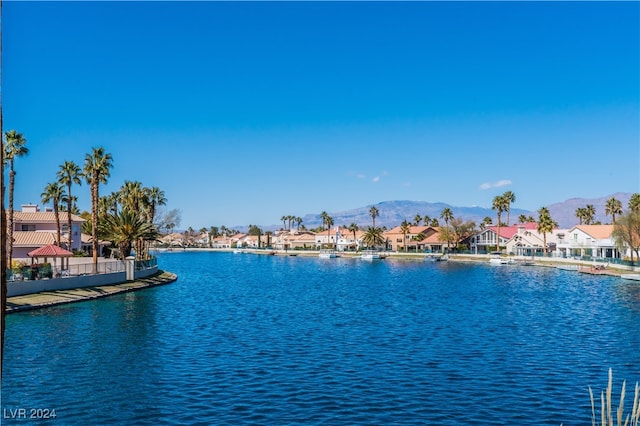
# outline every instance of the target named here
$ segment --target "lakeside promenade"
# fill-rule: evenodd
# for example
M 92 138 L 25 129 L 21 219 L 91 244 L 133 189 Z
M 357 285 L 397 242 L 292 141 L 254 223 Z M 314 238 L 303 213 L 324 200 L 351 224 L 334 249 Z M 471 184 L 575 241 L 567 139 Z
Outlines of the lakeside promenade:
M 11 297 L 7 297 L 7 313 L 17 312 L 36 309 L 51 306 L 105 297 L 116 294 L 144 289 L 161 285 L 168 284 L 177 280 L 178 276 L 170 272 L 160 271 L 157 273 L 145 278 L 140 278 L 135 280 L 117 284 L 80 288 L 50 291 Z

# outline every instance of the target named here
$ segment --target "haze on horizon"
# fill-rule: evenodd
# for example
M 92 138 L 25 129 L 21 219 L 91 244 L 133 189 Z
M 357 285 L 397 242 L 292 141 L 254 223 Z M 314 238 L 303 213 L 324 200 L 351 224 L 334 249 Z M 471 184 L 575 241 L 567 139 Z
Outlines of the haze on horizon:
M 640 192 L 640 2 L 350 2 L 4 2 L 2 12 L 4 132 L 13 128 L 24 134 L 31 154 L 16 161 L 15 205 L 40 202 L 40 195 L 65 159 L 82 164 L 85 154 L 100 144 L 113 155 L 114 168 L 102 196 L 119 189 L 126 179 L 164 189 L 170 208 L 182 210 L 182 228 L 242 224 L 278 224 L 281 216 L 339 212 L 390 200 L 410 200 L 490 207 L 493 197 L 510 189 L 518 197 L 513 207 L 529 210 L 575 197 L 596 198 L 617 192 Z M 87 183 L 76 189 L 80 210 L 91 210 Z

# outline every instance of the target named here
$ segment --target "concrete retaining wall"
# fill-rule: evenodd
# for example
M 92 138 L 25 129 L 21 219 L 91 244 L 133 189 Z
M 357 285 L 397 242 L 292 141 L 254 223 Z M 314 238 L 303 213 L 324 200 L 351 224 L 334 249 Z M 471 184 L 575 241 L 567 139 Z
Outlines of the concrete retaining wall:
M 118 284 L 126 282 L 126 272 L 120 272 L 104 274 L 48 279 L 44 279 L 24 281 L 11 281 L 7 282 L 7 297 L 18 296 L 48 291 L 63 290 L 78 288 L 94 287 L 98 286 Z M 148 269 L 135 271 L 135 278 L 145 278 L 158 272 L 157 266 Z

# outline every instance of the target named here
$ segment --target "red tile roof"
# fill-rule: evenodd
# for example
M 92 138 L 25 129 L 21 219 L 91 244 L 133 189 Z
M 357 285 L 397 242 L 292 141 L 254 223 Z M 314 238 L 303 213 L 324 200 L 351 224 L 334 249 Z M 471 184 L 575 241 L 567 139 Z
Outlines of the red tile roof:
M 28 253 L 28 256 L 33 257 L 69 257 L 73 256 L 73 253 L 66 250 L 53 244 L 50 244 L 39 248 Z

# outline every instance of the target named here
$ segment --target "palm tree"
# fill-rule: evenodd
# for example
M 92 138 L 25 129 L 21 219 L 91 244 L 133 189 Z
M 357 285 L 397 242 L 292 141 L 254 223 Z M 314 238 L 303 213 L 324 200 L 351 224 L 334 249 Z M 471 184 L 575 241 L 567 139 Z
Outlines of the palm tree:
M 109 214 L 104 217 L 100 224 L 100 233 L 106 239 L 112 242 L 119 249 L 121 260 L 131 255 L 134 242 L 140 239 L 147 241 L 153 240 L 157 236 L 154 226 L 132 211 L 125 207 L 119 214 Z M 142 258 L 142 253 L 135 253 L 138 259 Z
M 605 214 L 612 216 L 612 224 L 616 225 L 615 224 L 616 215 L 622 214 L 622 202 L 612 197 L 606 202 L 605 210 Z
M 327 230 L 328 236 L 327 243 L 328 249 L 330 246 L 329 242 L 330 240 L 330 234 L 331 226 L 335 225 L 334 224 L 334 219 L 329 216 L 327 216 L 326 219 Z M 337 246 L 337 242 L 336 240 L 336 244 Z
M 401 232 L 403 235 L 403 242 L 405 253 L 407 252 L 406 237 L 407 234 L 410 233 L 410 225 L 405 219 L 401 224 L 400 228 Z
M 636 213 L 640 212 L 640 193 L 634 193 L 630 198 L 628 205 L 629 210 Z
M 506 205 L 507 207 L 508 201 L 502 196 L 496 196 L 493 200 L 492 205 L 492 209 L 496 210 L 497 212 L 497 248 L 496 246 L 497 251 L 500 251 L 500 238 L 501 220 L 501 216 L 502 212 L 506 210 Z
M 579 225 L 582 225 L 585 219 L 586 210 L 582 207 L 578 207 L 575 211 L 575 215 L 579 220 Z
M 523 224 L 526 223 L 528 218 L 527 217 L 525 214 L 520 214 L 518 218 L 519 223 Z
M 431 221 L 430 226 L 436 228 L 440 227 L 440 226 L 439 222 L 437 218 L 433 218 Z
M 537 231 L 543 234 L 543 252 L 546 257 L 547 251 L 547 241 L 546 237 L 547 233 L 552 232 L 558 225 L 551 217 L 549 210 L 545 207 L 538 210 L 539 218 L 537 224 Z
M 372 218 L 372 223 L 373 223 L 372 227 L 375 228 L 375 218 L 379 216 L 379 210 L 374 206 L 372 206 L 369 210 L 369 214 Z
M 283 215 L 280 220 L 283 222 L 283 230 L 287 230 L 286 225 L 287 227 L 286 223 L 288 218 L 288 216 Z
M 444 208 L 439 217 L 445 221 L 445 227 L 449 228 L 448 227 L 449 221 L 453 219 L 455 217 L 454 216 L 450 208 Z M 447 252 L 451 251 L 450 250 L 450 242 L 448 238 L 447 240 Z
M 295 220 L 295 221 L 297 225 L 297 230 L 301 229 L 300 228 L 300 226 L 303 221 L 304 220 L 300 217 L 296 217 Z
M 426 214 L 423 218 L 423 222 L 425 226 L 430 226 L 431 218 L 427 215 Z
M 74 198 L 71 194 L 71 188 L 73 183 L 81 185 L 81 176 L 82 176 L 80 167 L 72 161 L 66 161 L 61 165 L 60 165 L 57 173 L 58 181 L 61 185 L 66 185 L 67 189 L 67 216 L 68 234 L 67 249 L 71 251 L 72 239 L 72 222 L 73 204 Z
M 97 273 L 98 237 L 98 216 L 99 186 L 101 183 L 106 184 L 107 180 L 110 175 L 110 170 L 112 167 L 112 156 L 105 151 L 103 147 L 92 148 L 92 153 L 86 154 L 83 172 L 85 178 L 91 189 L 92 205 L 92 244 L 93 266 L 93 273 Z
M 415 226 L 418 226 L 422 220 L 422 218 L 420 214 L 416 214 L 416 217 L 415 215 L 414 220 Z
M 166 205 L 167 201 L 164 191 L 163 192 L 159 187 L 154 186 L 146 190 L 146 194 L 149 202 L 149 221 L 154 224 L 156 209 L 157 206 L 162 206 Z
M 511 204 L 515 202 L 516 198 L 515 194 L 511 191 L 507 191 L 502 195 L 503 199 L 504 197 L 506 209 L 507 215 L 507 226 L 509 226 L 510 222 L 510 208 Z
M 359 230 L 359 226 L 354 222 L 352 222 L 348 227 L 347 229 L 354 234 L 353 235 L 354 243 L 356 240 L 356 234 Z
M 54 215 L 56 223 L 56 245 L 61 246 L 61 229 L 59 213 L 59 206 L 63 199 L 66 199 L 66 195 L 63 186 L 58 182 L 54 182 L 46 185 L 43 193 L 41 195 L 43 205 L 51 202 L 53 206 Z
M 590 225 L 588 224 L 593 224 L 594 218 L 596 213 L 595 208 L 593 205 L 588 204 L 585 208 L 585 224 Z
M 8 233 L 7 237 L 8 243 L 7 264 L 11 266 L 13 251 L 14 214 L 13 205 L 13 201 L 15 182 L 15 177 L 16 173 L 14 167 L 14 162 L 15 158 L 27 155 L 29 151 L 27 147 L 25 146 L 27 141 L 21 133 L 19 133 L 15 130 L 11 130 L 5 133 L 4 156 L 4 160 L 9 162 L 9 194 L 8 219 Z
M 384 244 L 385 241 L 382 228 L 378 227 L 368 227 L 364 233 L 362 237 L 362 242 L 369 248 L 374 248 L 377 246 Z

